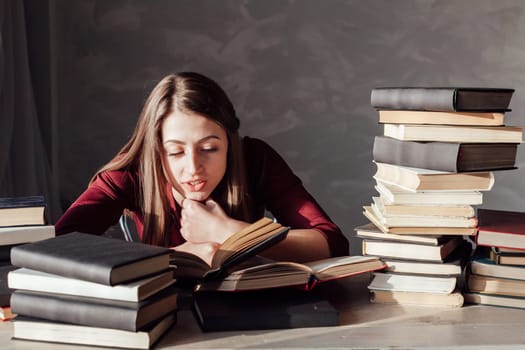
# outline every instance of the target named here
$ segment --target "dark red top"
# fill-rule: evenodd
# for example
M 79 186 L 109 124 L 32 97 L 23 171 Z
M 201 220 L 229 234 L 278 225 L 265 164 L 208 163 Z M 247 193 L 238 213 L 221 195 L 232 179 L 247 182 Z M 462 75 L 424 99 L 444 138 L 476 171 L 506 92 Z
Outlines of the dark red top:
M 297 229 L 316 229 L 327 238 L 332 255 L 348 255 L 348 242 L 340 230 L 332 221 L 303 186 L 301 181 L 292 171 L 279 154 L 263 141 L 245 136 L 243 140 L 243 149 L 246 161 L 250 209 L 256 219 L 262 217 L 267 209 L 282 225 Z M 125 208 L 134 213 L 139 235 L 142 236 L 143 218 L 139 208 L 138 186 L 139 185 L 137 170 L 120 170 L 102 173 L 77 199 L 57 222 L 55 226 L 57 235 L 74 231 L 101 234 L 111 226 L 117 223 Z M 175 219 L 171 231 L 171 243 L 173 247 L 184 242 L 179 230 L 180 226 L 179 219 L 180 208 L 170 195 L 170 203 Z

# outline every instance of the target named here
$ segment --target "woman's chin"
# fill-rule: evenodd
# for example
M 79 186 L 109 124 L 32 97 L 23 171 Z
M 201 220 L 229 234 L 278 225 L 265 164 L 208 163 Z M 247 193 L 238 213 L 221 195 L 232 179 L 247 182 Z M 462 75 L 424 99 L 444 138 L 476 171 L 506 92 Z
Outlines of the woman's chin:
M 202 202 L 206 201 L 209 197 L 209 194 L 205 193 L 194 192 L 190 192 L 185 194 L 185 198 L 196 201 Z

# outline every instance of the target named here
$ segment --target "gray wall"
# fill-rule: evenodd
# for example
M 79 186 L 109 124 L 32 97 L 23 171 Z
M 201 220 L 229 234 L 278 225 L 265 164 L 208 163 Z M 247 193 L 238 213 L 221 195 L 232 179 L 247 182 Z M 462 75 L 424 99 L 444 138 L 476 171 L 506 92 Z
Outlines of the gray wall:
M 365 223 L 361 207 L 371 202 L 373 191 L 372 137 L 381 133 L 377 113 L 368 105 L 372 87 L 390 85 L 449 85 L 511 87 L 516 89 L 507 124 L 524 125 L 525 106 L 525 2 L 518 0 L 442 0 L 438 1 L 392 0 L 307 0 L 211 1 L 195 0 L 161 1 L 51 0 L 52 77 L 56 151 L 54 157 L 63 202 L 67 205 L 83 190 L 94 171 L 113 156 L 130 135 L 142 104 L 148 92 L 161 77 L 170 72 L 188 70 L 199 71 L 216 79 L 229 94 L 242 121 L 242 133 L 266 140 L 280 152 L 312 193 L 348 236 L 352 235 L 354 226 Z M 486 194 L 484 207 L 524 210 L 524 152 L 520 151 L 518 165 L 522 169 L 497 173 L 494 189 Z M 361 252 L 357 241 L 352 239 L 352 252 Z

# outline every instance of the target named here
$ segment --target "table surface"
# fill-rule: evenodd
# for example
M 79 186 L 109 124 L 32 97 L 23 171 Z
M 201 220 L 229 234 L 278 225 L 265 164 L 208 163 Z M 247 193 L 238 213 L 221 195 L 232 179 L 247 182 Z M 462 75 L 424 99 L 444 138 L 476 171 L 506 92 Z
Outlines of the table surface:
M 211 348 L 339 348 L 372 349 L 525 349 L 525 310 L 475 305 L 466 305 L 461 308 L 439 308 L 377 304 L 370 304 L 367 287 L 369 275 L 363 275 L 325 283 L 318 286 L 320 293 L 325 294 L 340 311 L 340 326 L 328 327 L 270 330 L 202 333 L 190 310 L 179 311 L 177 323 L 155 344 L 154 349 L 198 348 L 202 349 Z M 93 349 L 96 347 L 78 346 L 18 340 L 12 340 L 12 322 L 2 322 L 0 326 L 0 348 L 5 350 L 46 349 Z

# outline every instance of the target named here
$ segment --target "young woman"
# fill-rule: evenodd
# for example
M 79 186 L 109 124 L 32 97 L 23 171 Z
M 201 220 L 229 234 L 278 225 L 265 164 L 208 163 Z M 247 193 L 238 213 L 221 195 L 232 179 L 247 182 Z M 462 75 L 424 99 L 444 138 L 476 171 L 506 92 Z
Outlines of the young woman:
M 232 104 L 220 86 L 212 80 L 198 73 L 184 72 L 165 77 L 157 84 L 146 101 L 132 137 L 114 158 L 94 175 L 87 189 L 70 207 L 55 225 L 57 235 L 73 231 L 101 234 L 110 226 L 116 223 L 125 210 L 132 212 L 142 242 L 193 252 L 209 262 L 220 244 L 230 235 L 269 212 L 282 224 L 292 228 L 286 239 L 266 251 L 263 255 L 276 259 L 307 261 L 348 254 L 348 242 L 339 229 L 330 219 L 307 191 L 285 162 L 269 145 L 258 139 L 238 136 L 239 122 Z

